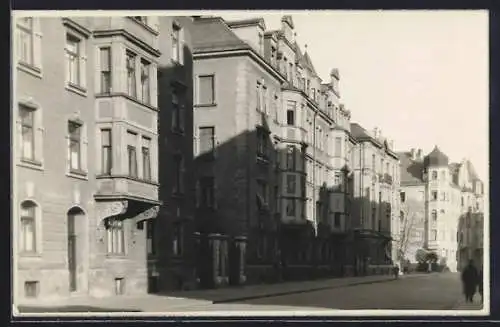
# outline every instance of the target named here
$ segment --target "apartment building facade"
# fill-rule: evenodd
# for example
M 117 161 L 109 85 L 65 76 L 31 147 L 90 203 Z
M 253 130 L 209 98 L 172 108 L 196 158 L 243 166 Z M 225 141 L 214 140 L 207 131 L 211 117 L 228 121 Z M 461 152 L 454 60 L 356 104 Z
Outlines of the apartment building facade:
M 14 193 L 13 212 L 15 301 L 81 294 L 100 296 L 119 294 L 138 294 L 147 292 L 146 253 L 146 232 L 144 222 L 154 218 L 158 212 L 157 121 L 156 70 L 159 57 L 157 18 L 123 17 L 16 17 L 13 21 L 14 41 L 13 72 L 14 76 L 13 137 L 16 146 L 14 150 Z
M 353 261 L 353 268 L 356 274 L 365 274 L 375 269 L 385 269 L 395 261 L 396 257 L 395 251 L 397 239 L 399 235 L 399 220 L 396 218 L 399 212 L 399 159 L 394 150 L 393 142 L 382 136 L 381 132 L 376 128 L 369 132 L 357 123 L 351 123 L 351 133 L 358 142 L 354 149 L 354 202 L 353 209 L 355 213 L 351 219 L 351 226 L 354 231 Z
M 482 249 L 481 238 L 475 236 L 481 234 L 484 228 L 481 222 L 477 223 L 476 220 L 481 221 L 482 214 L 482 206 L 483 186 L 474 169 L 468 160 L 464 160 L 460 163 L 449 163 L 448 157 L 436 146 L 425 158 L 420 149 L 400 153 L 402 160 L 401 172 L 402 180 L 400 193 L 402 206 L 409 206 L 408 201 L 412 201 L 412 209 L 402 214 L 410 215 L 414 211 L 419 213 L 424 212 L 423 224 L 419 218 L 414 222 L 412 231 L 406 231 L 411 235 L 408 241 L 414 245 L 413 250 L 406 254 L 410 262 L 417 259 L 410 256 L 420 248 L 436 253 L 440 264 L 445 265 L 452 271 L 458 271 L 469 259 L 476 258 L 478 263 L 482 264 Z M 403 217 L 412 221 L 413 217 Z
M 294 25 L 291 16 L 283 16 L 279 30 L 267 31 L 262 18 L 234 21 L 225 21 L 218 17 L 196 17 L 192 33 L 194 42 L 195 110 L 194 117 L 196 169 L 201 206 L 197 210 L 198 231 L 220 241 L 211 241 L 221 254 L 210 253 L 223 259 L 210 259 L 219 271 L 230 266 L 230 249 L 231 239 L 239 240 L 245 251 L 240 267 L 244 266 L 249 280 L 271 278 L 278 268 L 286 266 L 288 271 L 300 266 L 310 267 L 313 263 L 328 266 L 335 246 L 330 236 L 333 231 L 342 232 L 346 223 L 344 202 L 347 192 L 342 188 L 348 154 L 350 113 L 339 103 L 339 78 L 337 69 L 332 71 L 331 80 L 323 84 L 316 72 L 307 52 L 303 53 L 295 41 Z M 220 274 L 216 270 L 211 269 L 210 274 Z M 218 275 L 220 281 L 224 284 L 224 276 Z

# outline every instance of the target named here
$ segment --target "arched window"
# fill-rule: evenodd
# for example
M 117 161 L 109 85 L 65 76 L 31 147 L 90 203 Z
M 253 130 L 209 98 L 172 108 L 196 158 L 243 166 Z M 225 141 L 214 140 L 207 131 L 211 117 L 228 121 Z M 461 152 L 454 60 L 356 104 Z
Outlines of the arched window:
M 437 171 L 433 171 L 432 174 L 432 178 L 433 180 L 437 180 L 438 175 Z
M 437 220 L 437 212 L 436 210 L 432 210 L 432 220 L 435 221 Z
M 20 221 L 20 251 L 24 253 L 32 253 L 36 252 L 36 212 L 37 206 L 34 202 L 30 201 L 25 201 L 21 204 Z

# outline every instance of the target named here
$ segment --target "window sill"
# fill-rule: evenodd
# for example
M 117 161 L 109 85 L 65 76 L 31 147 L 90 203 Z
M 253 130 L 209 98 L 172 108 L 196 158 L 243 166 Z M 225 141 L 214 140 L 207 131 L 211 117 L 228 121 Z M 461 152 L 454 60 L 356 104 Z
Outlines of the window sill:
M 21 258 L 32 259 L 41 259 L 42 257 L 41 253 L 33 252 L 35 253 L 27 252 L 22 252 L 18 254 Z
M 18 63 L 17 68 L 20 70 L 33 76 L 41 79 L 42 78 L 42 74 L 41 69 L 31 64 L 20 61 L 18 61 Z
M 106 259 L 114 260 L 118 260 L 120 261 L 128 259 L 127 255 L 123 253 L 124 254 L 108 254 L 110 253 L 106 254 Z
M 87 95 L 87 90 L 81 86 L 78 85 L 70 82 L 67 82 L 66 87 L 65 85 L 66 90 L 67 90 L 81 96 L 86 97 Z
M 87 172 L 79 170 L 71 170 L 66 173 L 66 176 L 73 178 L 84 180 L 88 180 L 88 176 Z
M 216 103 L 212 103 L 210 104 L 195 104 L 194 107 L 197 108 L 215 107 L 218 105 Z
M 18 166 L 31 169 L 42 171 L 44 170 L 43 164 L 40 162 L 35 160 L 25 159 L 20 159 L 20 160 L 17 164 Z

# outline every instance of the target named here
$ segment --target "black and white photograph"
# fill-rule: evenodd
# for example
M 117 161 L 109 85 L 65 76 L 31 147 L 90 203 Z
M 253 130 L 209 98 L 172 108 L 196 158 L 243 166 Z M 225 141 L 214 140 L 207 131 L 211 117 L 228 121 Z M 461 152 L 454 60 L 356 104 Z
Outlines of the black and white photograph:
M 12 307 L 15 316 L 271 316 L 484 316 L 490 313 L 489 193 L 489 22 L 487 10 L 390 10 L 102 11 L 17 11 L 11 12 L 12 141 Z

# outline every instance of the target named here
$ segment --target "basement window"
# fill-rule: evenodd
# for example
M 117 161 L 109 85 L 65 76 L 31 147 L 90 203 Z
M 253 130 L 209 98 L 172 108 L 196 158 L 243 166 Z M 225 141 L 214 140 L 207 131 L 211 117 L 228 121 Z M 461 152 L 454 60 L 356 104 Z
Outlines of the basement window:
M 27 281 L 24 283 L 24 287 L 25 297 L 28 298 L 37 298 L 39 293 L 39 282 L 37 281 Z

